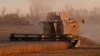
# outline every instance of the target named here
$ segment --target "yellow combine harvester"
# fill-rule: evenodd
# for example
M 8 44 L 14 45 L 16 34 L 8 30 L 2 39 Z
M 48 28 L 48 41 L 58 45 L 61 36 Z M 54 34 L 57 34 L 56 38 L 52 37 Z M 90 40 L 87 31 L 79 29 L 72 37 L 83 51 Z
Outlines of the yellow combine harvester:
M 76 33 L 78 33 L 80 28 L 79 27 L 78 21 L 82 21 L 84 24 L 84 20 L 82 19 L 70 19 L 67 14 L 66 12 L 60 12 L 58 16 L 56 13 L 57 12 L 50 12 L 49 14 L 48 12 L 47 19 L 48 20 L 40 22 L 40 25 L 44 26 L 43 27 L 43 34 L 14 34 L 12 33 L 9 39 L 12 41 L 20 41 L 18 40 L 23 41 L 21 40 L 27 41 L 31 41 L 29 40 L 36 41 L 65 41 L 71 44 L 71 48 L 72 47 L 78 46 L 76 45 L 79 44 L 79 40 L 80 41 L 78 37 L 78 34 Z

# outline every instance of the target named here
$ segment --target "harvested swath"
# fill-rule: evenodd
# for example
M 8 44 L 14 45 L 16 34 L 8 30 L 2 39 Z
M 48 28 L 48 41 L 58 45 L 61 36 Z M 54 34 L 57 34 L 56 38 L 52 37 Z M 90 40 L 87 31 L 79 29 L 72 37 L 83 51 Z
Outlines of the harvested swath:
M 13 45 L 5 48 L 1 47 L 3 48 L 0 48 L 0 56 L 9 55 L 21 54 L 26 53 L 35 53 L 39 52 L 48 51 L 60 50 L 64 50 L 68 48 L 69 48 L 70 44 L 69 46 L 69 43 L 65 42 L 43 42 L 41 43 L 37 42 L 39 43 L 35 43 L 21 44 L 16 44 L 15 46 Z

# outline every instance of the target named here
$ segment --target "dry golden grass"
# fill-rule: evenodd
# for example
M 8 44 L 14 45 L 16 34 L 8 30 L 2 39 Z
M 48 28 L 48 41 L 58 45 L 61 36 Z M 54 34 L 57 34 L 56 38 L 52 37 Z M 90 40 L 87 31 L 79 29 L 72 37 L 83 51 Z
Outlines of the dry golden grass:
M 46 51 L 51 51 L 60 50 L 64 50 L 69 47 L 69 44 L 64 42 L 49 42 L 45 43 L 35 43 L 31 44 L 33 43 L 29 44 L 27 44 L 23 45 L 25 44 L 19 45 L 19 44 L 14 46 L 10 46 L 5 48 L 1 47 L 3 48 L 0 48 L 0 56 L 9 55 L 17 54 L 30 53 L 34 53 Z
M 8 42 L 5 46 L 6 47 L 2 47 L 1 45 L 0 50 L 0 56 L 9 56 L 7 55 L 12 56 L 10 55 L 15 56 L 17 54 L 24 54 L 27 56 L 31 55 L 29 56 L 52 56 L 52 55 L 55 56 L 91 56 L 95 55 L 96 56 L 100 56 L 100 55 L 97 54 L 100 53 L 100 51 L 97 50 L 93 51 L 89 50 L 91 51 L 85 50 L 87 51 L 78 50 L 80 51 L 73 50 L 65 51 L 61 52 L 63 51 L 57 52 L 59 51 L 53 52 L 52 53 L 50 52 L 50 54 L 51 55 L 48 54 L 49 52 L 45 55 L 45 53 L 39 53 L 41 54 L 37 53 L 37 52 L 51 51 L 60 50 L 65 50 L 68 46 L 69 48 L 69 44 L 64 42 L 50 42 L 52 43 L 49 42 L 45 43 L 29 43 L 25 44 L 21 43 L 20 45 L 20 43 L 16 43 L 12 45 L 11 46 Z M 12 26 L 13 27 L 6 26 L 8 27 L 1 27 L 0 30 L 0 37 L 5 39 L 9 39 L 8 38 L 11 32 L 12 33 L 33 33 L 34 32 L 33 27 L 27 26 L 17 26 L 19 27 L 15 26 L 16 27 Z M 87 38 L 85 38 L 81 36 L 83 38 L 79 38 L 81 39 L 81 46 L 85 45 L 85 47 L 97 44 L 95 43 L 91 40 Z M 28 54 L 30 55 L 27 55 L 24 53 L 33 53 L 32 55 Z M 37 54 L 34 54 L 35 52 Z M 23 55 L 18 55 L 21 56 Z
M 53 51 L 49 51 L 37 53 L 30 53 L 26 54 L 28 53 L 24 54 L 12 55 L 13 56 L 100 56 L 100 48 L 98 49 L 87 49 L 81 48 L 83 49 L 71 49 L 63 50 Z

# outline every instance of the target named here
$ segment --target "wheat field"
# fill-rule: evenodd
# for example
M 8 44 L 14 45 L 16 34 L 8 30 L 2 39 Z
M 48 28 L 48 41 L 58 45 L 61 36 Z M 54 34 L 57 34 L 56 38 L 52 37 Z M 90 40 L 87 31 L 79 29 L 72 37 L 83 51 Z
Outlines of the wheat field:
M 58 50 L 58 51 L 45 51 L 45 52 L 40 52 L 40 53 L 26 53 L 26 54 L 17 54 L 17 55 L 14 55 L 14 56 L 100 56 L 100 49 L 67 49 L 67 50 Z M 13 55 L 12 55 L 13 56 Z
M 67 48 L 69 44 L 65 42 L 11 42 L 8 40 L 8 36 L 9 37 L 11 33 L 33 33 L 34 31 L 32 25 L 31 27 L 29 26 L 22 26 L 24 27 L 20 26 L 8 26 L 4 27 L 6 26 L 1 26 L 0 29 L 0 56 L 100 56 L 100 48 L 96 47 L 95 47 L 94 43 L 95 45 L 95 43 L 91 41 L 92 40 L 85 38 L 84 40 L 84 37 L 80 39 L 82 39 L 81 41 L 83 42 L 81 42 L 84 47 L 87 47 L 85 48 L 70 49 L 65 49 Z M 83 45 L 88 44 L 85 46 Z M 92 48 L 89 47 L 93 46 Z M 3 40 L 5 41 L 2 41 Z
M 0 44 L 0 56 L 100 56 L 100 46 L 88 46 L 76 48 L 70 49 L 68 49 L 69 45 L 68 47 L 68 43 L 64 42 L 44 42 L 46 41 L 40 42 L 9 42 L 8 40 L 8 43 L 4 42 L 5 43 Z
M 51 51 L 60 50 L 64 50 L 68 48 L 69 48 L 69 43 L 63 42 L 46 42 L 42 41 L 44 42 L 40 41 L 42 42 L 14 42 L 4 43 L 1 45 L 0 46 L 0 56 L 13 55 L 19 54 L 32 53 L 37 53 L 47 51 Z

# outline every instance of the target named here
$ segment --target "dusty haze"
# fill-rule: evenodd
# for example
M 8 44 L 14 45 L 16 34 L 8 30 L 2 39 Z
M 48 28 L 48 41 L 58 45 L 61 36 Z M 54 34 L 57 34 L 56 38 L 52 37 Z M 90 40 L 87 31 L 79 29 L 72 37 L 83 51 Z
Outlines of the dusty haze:
M 83 12 L 80 13 L 83 13 L 83 14 L 84 15 L 79 14 L 80 12 L 81 10 L 80 9 L 75 11 L 73 14 L 73 11 L 78 8 L 74 8 L 72 7 L 73 5 L 71 7 L 69 6 L 65 3 L 60 3 L 61 0 L 32 0 L 31 4 L 32 12 L 31 10 L 32 14 L 33 15 L 39 17 L 37 19 L 34 23 L 36 25 L 38 25 L 36 28 L 37 29 L 33 28 L 36 30 L 39 30 L 40 26 L 39 27 L 38 23 L 37 24 L 35 23 L 37 21 L 38 22 L 44 20 L 45 20 L 48 12 L 55 12 L 66 11 L 69 15 L 71 18 L 84 18 L 85 20 L 85 24 L 81 24 L 81 28 L 79 34 L 84 35 L 82 36 L 86 36 L 99 43 L 100 43 L 99 41 L 100 39 L 100 29 L 99 31 L 100 27 L 99 24 L 100 26 L 100 23 L 97 22 L 100 22 L 100 19 L 95 19 L 98 17 L 95 16 L 92 21 L 91 17 L 90 15 L 90 19 L 87 15 L 88 14 L 84 14 L 84 13 L 88 13 L 89 15 L 90 12 L 87 12 L 87 11 L 83 9 Z M 93 12 L 96 10 L 94 8 L 93 11 L 90 11 Z M 81 15 L 82 16 L 77 16 L 77 15 Z M 98 11 L 97 9 L 96 13 Z
M 69 15 L 71 18 L 78 18 L 77 15 L 81 15 L 78 13 L 82 10 L 75 10 L 73 9 L 77 9 L 69 6 L 70 8 L 66 7 L 68 6 L 66 3 L 61 3 L 60 1 L 62 0 L 31 0 L 30 5 L 31 3 L 30 9 L 33 22 L 34 22 L 32 26 L 31 24 L 31 28 L 30 26 L 8 26 L 8 28 L 4 28 L 4 25 L 3 27 L 1 26 L 0 25 L 1 29 L 0 28 L 1 32 L 0 30 L 1 36 L 0 34 L 1 38 L 6 38 L 7 40 L 9 35 L 8 34 L 13 33 L 17 33 L 15 32 L 20 33 L 20 29 L 22 34 L 24 32 L 25 33 L 29 32 L 27 33 L 33 33 L 35 30 L 35 33 L 40 33 L 41 32 L 40 28 L 42 27 L 39 26 L 39 22 L 46 19 L 47 13 L 49 12 L 53 12 L 51 11 L 55 12 L 66 11 Z M 86 37 L 90 38 L 95 41 L 99 43 L 100 43 L 99 41 L 100 39 L 100 29 L 99 31 L 100 27 L 100 23 L 97 22 L 100 22 L 100 17 L 97 18 L 99 19 L 95 19 L 98 17 L 93 17 L 95 18 L 91 17 L 94 19 L 92 19 L 86 16 L 87 14 L 82 13 L 85 14 L 80 17 L 83 18 L 81 17 L 85 18 L 85 24 L 81 24 L 81 28 L 79 34 L 83 35 L 84 36 L 88 36 Z M 90 12 L 93 12 L 94 15 L 95 10 L 93 9 L 94 10 Z M 85 9 L 84 11 L 87 13 L 87 12 Z M 96 15 L 100 16 L 100 14 L 98 14 Z M 72 12 L 75 11 L 75 13 Z M 88 13 L 91 14 L 93 13 Z M 7 36 L 4 35 L 6 35 L 7 33 Z M 65 0 L 63 1 L 65 2 Z M 99 12 L 98 10 L 97 12 Z M 92 23 L 89 23 L 90 22 Z

